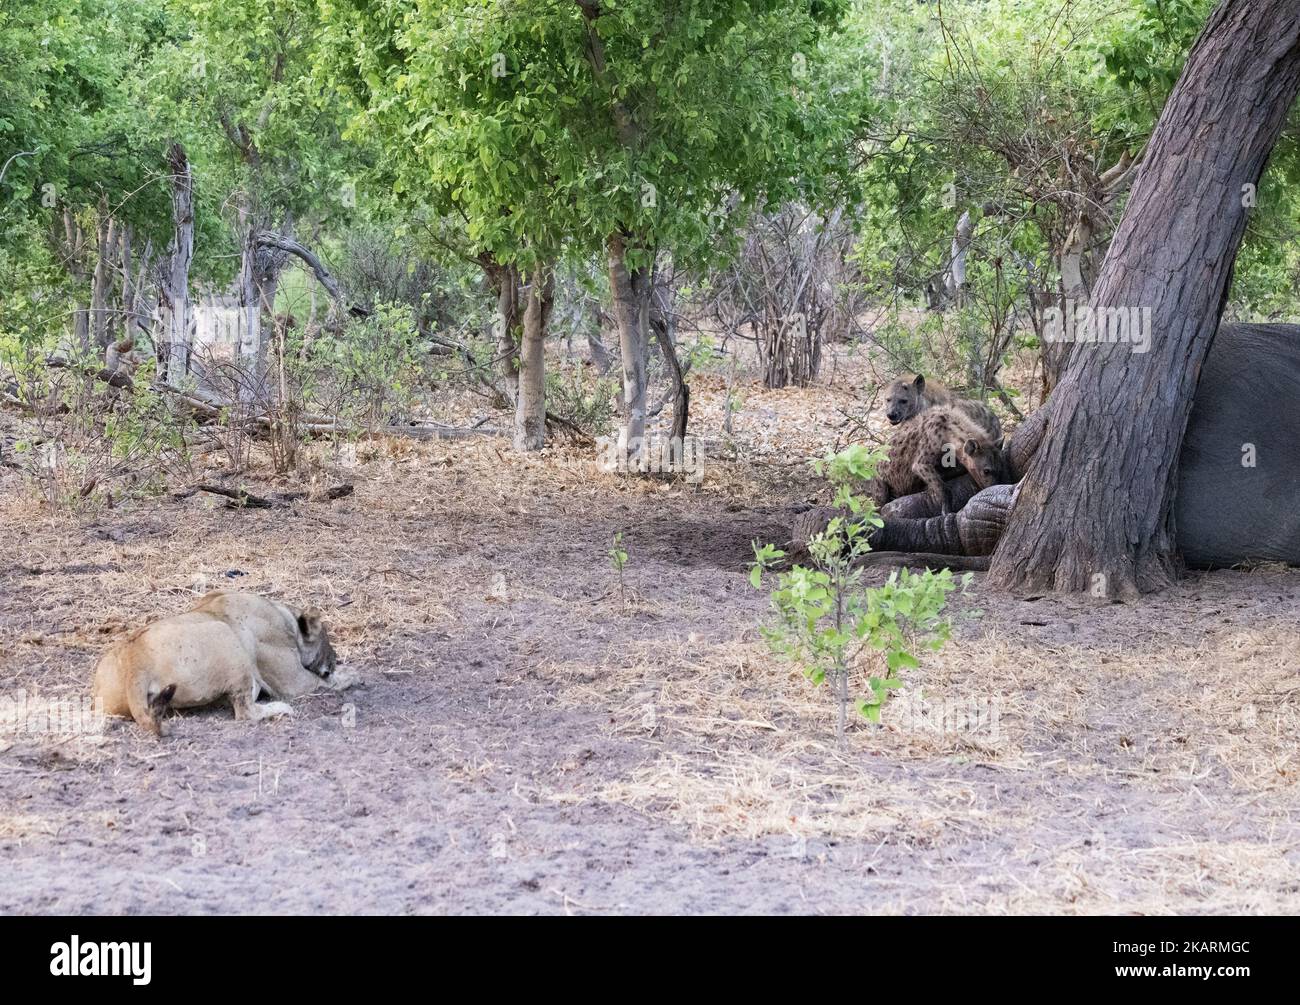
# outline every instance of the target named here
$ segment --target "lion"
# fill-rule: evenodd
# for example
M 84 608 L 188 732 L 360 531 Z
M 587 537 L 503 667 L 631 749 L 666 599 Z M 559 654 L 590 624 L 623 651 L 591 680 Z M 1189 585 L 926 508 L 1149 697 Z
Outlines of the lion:
M 336 670 L 337 657 L 317 609 L 300 610 L 253 594 L 217 590 L 204 596 L 187 611 L 153 622 L 116 643 L 101 658 L 94 673 L 93 694 L 108 715 L 129 716 L 154 736 L 164 735 L 163 719 L 170 708 L 193 708 L 229 699 L 237 720 L 257 720 L 293 713 L 286 701 L 257 702 L 262 691 L 281 699 L 296 697 L 319 688 L 342 690 L 358 682 L 356 673 Z

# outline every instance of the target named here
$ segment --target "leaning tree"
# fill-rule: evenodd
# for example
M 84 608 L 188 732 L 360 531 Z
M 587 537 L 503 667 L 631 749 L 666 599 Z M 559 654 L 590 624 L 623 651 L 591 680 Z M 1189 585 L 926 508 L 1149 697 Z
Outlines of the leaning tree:
M 1201 367 L 1224 307 L 1236 257 L 1259 180 L 1300 86 L 1300 5 L 1293 0 L 1222 0 L 1209 18 L 1162 113 L 1088 307 L 1092 318 L 1149 318 L 1149 351 L 1137 353 L 1134 340 L 1076 344 L 1066 375 L 1050 399 L 1047 433 L 1025 476 L 1015 510 L 990 567 L 993 584 L 1016 591 L 1048 588 L 1127 598 L 1171 584 L 1179 568 L 1172 506 L 1179 453 Z

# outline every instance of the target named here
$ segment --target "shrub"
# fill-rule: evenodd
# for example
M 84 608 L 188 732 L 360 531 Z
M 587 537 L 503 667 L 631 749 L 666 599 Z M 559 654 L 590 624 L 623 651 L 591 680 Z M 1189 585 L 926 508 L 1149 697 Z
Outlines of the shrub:
M 775 653 L 800 667 L 815 686 L 830 678 L 838 699 L 837 738 L 843 745 L 849 694 L 848 676 L 874 653 L 883 656 L 883 664 L 867 677 L 868 695 L 856 699 L 855 706 L 862 715 L 876 723 L 890 692 L 903 685 L 899 672 L 918 666 L 917 652 L 939 650 L 950 636 L 950 625 L 941 616 L 951 591 L 970 582 L 969 573 L 959 583 L 948 569 L 916 575 L 907 570 L 893 571 L 883 586 L 865 588 L 859 558 L 870 551 L 869 534 L 882 523 L 871 500 L 855 495 L 852 486 L 872 478 L 886 454 L 857 445 L 816 461 L 817 473 L 826 475 L 836 490 L 834 505 L 842 512 L 809 545 L 810 563 L 776 573 L 777 583 L 770 596 L 777 621 L 762 633 Z M 755 541 L 750 583 L 760 589 L 764 574 L 773 570 L 785 553 L 769 543 L 760 547 Z

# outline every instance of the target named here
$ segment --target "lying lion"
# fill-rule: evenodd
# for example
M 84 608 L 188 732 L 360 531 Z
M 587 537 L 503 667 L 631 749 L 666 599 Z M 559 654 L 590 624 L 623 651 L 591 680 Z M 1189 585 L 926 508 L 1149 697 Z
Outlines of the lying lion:
M 336 672 L 336 655 L 316 609 L 301 610 L 251 594 L 215 590 L 185 612 L 162 619 L 136 631 L 110 648 L 97 664 L 92 692 L 107 714 L 129 716 L 149 732 L 162 736 L 162 719 L 169 708 L 192 708 L 229 698 L 236 719 L 259 719 L 293 713 L 285 701 L 257 702 L 262 690 L 278 698 L 294 698 L 323 686 L 340 691 L 358 682 L 355 672 Z

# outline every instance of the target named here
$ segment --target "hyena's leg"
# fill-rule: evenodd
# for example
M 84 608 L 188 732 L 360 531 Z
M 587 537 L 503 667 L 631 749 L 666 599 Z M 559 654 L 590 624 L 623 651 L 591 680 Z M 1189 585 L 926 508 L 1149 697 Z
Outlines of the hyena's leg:
M 904 458 L 888 458 L 878 470 L 876 476 L 868 484 L 867 493 L 878 509 L 908 492 L 907 477 L 908 470 Z
M 912 466 L 913 474 L 924 483 L 926 492 L 933 504 L 939 508 L 940 513 L 947 514 L 950 510 L 947 494 L 944 490 L 944 480 L 933 462 L 933 458 L 923 457 L 918 457 Z

